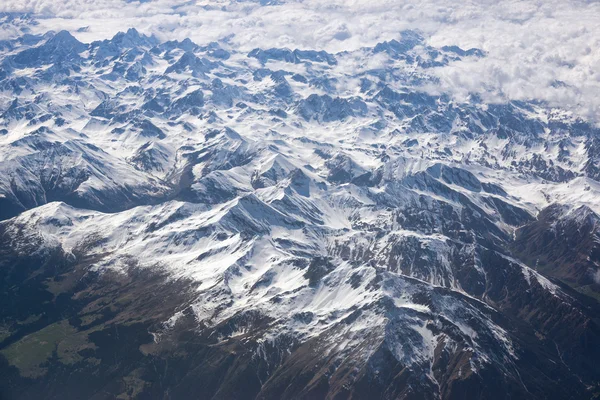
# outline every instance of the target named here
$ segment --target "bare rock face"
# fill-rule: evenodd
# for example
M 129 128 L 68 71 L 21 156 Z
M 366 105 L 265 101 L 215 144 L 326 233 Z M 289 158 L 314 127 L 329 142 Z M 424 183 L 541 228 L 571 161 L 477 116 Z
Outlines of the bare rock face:
M 600 289 L 600 248 L 598 215 L 587 206 L 583 205 L 575 208 L 563 205 L 553 204 L 540 212 L 537 220 L 523 226 L 516 231 L 515 241 L 513 245 L 514 251 L 545 275 L 561 280 L 578 291 L 596 298 Z
M 598 130 L 586 122 L 558 116 L 538 103 L 483 104 L 479 99 L 459 104 L 446 95 L 426 92 L 430 69 L 466 57 L 485 57 L 483 50 L 454 47 L 432 48 L 418 32 L 405 31 L 396 39 L 352 52 L 333 54 L 318 50 L 256 49 L 247 54 L 215 44 L 197 45 L 190 40 L 165 42 L 130 30 L 106 41 L 82 44 L 66 31 L 5 42 L 0 48 L 0 372 L 0 397 L 14 399 L 116 398 L 223 399 L 541 399 L 594 398 L 600 391 L 600 287 Z M 343 67 L 374 56 L 381 60 L 377 69 L 354 74 Z

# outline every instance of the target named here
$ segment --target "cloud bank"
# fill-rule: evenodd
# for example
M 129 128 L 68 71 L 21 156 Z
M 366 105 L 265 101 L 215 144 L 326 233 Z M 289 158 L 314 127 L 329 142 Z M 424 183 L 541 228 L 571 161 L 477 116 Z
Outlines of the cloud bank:
M 163 39 L 183 39 L 188 37 L 199 43 L 218 41 L 235 48 L 247 50 L 257 47 L 282 47 L 326 50 L 332 52 L 351 50 L 399 37 L 399 32 L 404 29 L 419 29 L 432 46 L 457 45 L 464 48 L 477 47 L 487 52 L 487 58 L 461 61 L 432 71 L 440 80 L 441 89 L 462 98 L 473 92 L 481 94 L 491 101 L 524 100 L 536 99 L 568 110 L 586 119 L 600 122 L 600 1 L 558 0 L 535 1 L 507 0 L 450 1 L 442 0 L 343 0 L 201 1 L 157 0 L 145 2 L 117 0 L 26 0 L 19 2 L 0 2 L 0 12 L 29 12 L 40 22 L 33 30 L 70 29 L 82 42 L 109 37 L 132 26 L 145 33 L 153 33 Z M 81 27 L 89 27 L 85 32 L 74 32 Z M 3 29 L 4 35 L 11 30 Z

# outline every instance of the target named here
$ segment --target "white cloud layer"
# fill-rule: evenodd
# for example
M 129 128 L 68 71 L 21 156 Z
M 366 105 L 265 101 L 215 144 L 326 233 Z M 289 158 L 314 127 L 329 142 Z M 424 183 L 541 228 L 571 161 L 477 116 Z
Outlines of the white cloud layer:
M 116 0 L 24 0 L 18 1 L 0 0 L 0 11 L 32 13 L 41 23 L 34 28 L 39 31 L 63 29 L 75 30 L 88 25 L 88 32 L 75 33 L 80 40 L 87 41 L 109 37 L 118 31 L 133 27 L 145 33 L 153 33 L 164 39 L 181 39 L 188 37 L 199 43 L 227 39 L 231 47 L 247 50 L 257 47 L 280 47 L 322 49 L 335 52 L 373 45 L 380 41 L 399 37 L 399 32 L 404 29 L 418 29 L 427 36 L 429 44 L 436 46 L 455 44 L 464 48 L 479 47 L 489 54 L 484 59 L 463 61 L 435 70 L 443 88 L 461 98 L 469 92 L 479 92 L 492 99 L 538 99 L 572 111 L 585 118 L 600 121 L 600 2 L 572 0 L 481 0 L 461 1 L 435 0 L 325 0 L 271 1 L 272 5 L 264 5 L 257 1 L 203 1 L 158 0 L 145 2 Z

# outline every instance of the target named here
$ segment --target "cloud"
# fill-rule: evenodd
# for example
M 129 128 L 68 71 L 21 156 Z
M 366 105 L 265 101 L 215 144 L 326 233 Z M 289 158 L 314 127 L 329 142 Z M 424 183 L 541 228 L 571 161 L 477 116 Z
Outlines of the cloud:
M 281 47 L 322 49 L 332 52 L 353 50 L 397 37 L 402 29 L 420 29 L 432 46 L 457 45 L 464 48 L 477 47 L 487 51 L 487 57 L 477 60 L 466 60 L 432 71 L 440 80 L 441 88 L 460 98 L 471 92 L 480 93 L 490 101 L 538 99 L 553 106 L 566 108 L 583 117 L 600 121 L 600 46 L 600 2 L 575 0 L 475 0 L 456 2 L 441 0 L 325 0 L 238 1 L 203 1 L 157 0 L 144 2 L 117 0 L 25 0 L 20 2 L 2 2 L 0 11 L 31 13 L 39 20 L 38 31 L 65 28 L 74 31 L 81 26 L 89 26 L 89 31 L 76 34 L 83 42 L 109 37 L 118 31 L 133 27 L 143 32 L 155 34 L 164 39 L 182 39 L 189 37 L 196 42 L 227 41 L 230 46 L 246 51 L 256 47 Z

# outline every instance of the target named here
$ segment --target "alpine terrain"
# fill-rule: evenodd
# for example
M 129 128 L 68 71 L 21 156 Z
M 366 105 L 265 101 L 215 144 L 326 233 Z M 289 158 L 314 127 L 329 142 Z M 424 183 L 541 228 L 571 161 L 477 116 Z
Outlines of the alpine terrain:
M 257 48 L 244 52 L 222 42 L 168 41 L 130 29 L 105 40 L 82 43 L 72 30 L 33 33 L 24 28 L 36 23 L 30 15 L 5 13 L 0 20 L 20 33 L 0 42 L 0 399 L 588 399 L 600 397 L 600 127 L 567 110 L 539 101 L 490 102 L 473 93 L 465 101 L 433 88 L 438 80 L 433 70 L 460 61 L 477 62 L 488 57 L 483 49 L 430 45 L 420 30 L 403 30 L 392 40 L 338 54 L 310 48 Z

